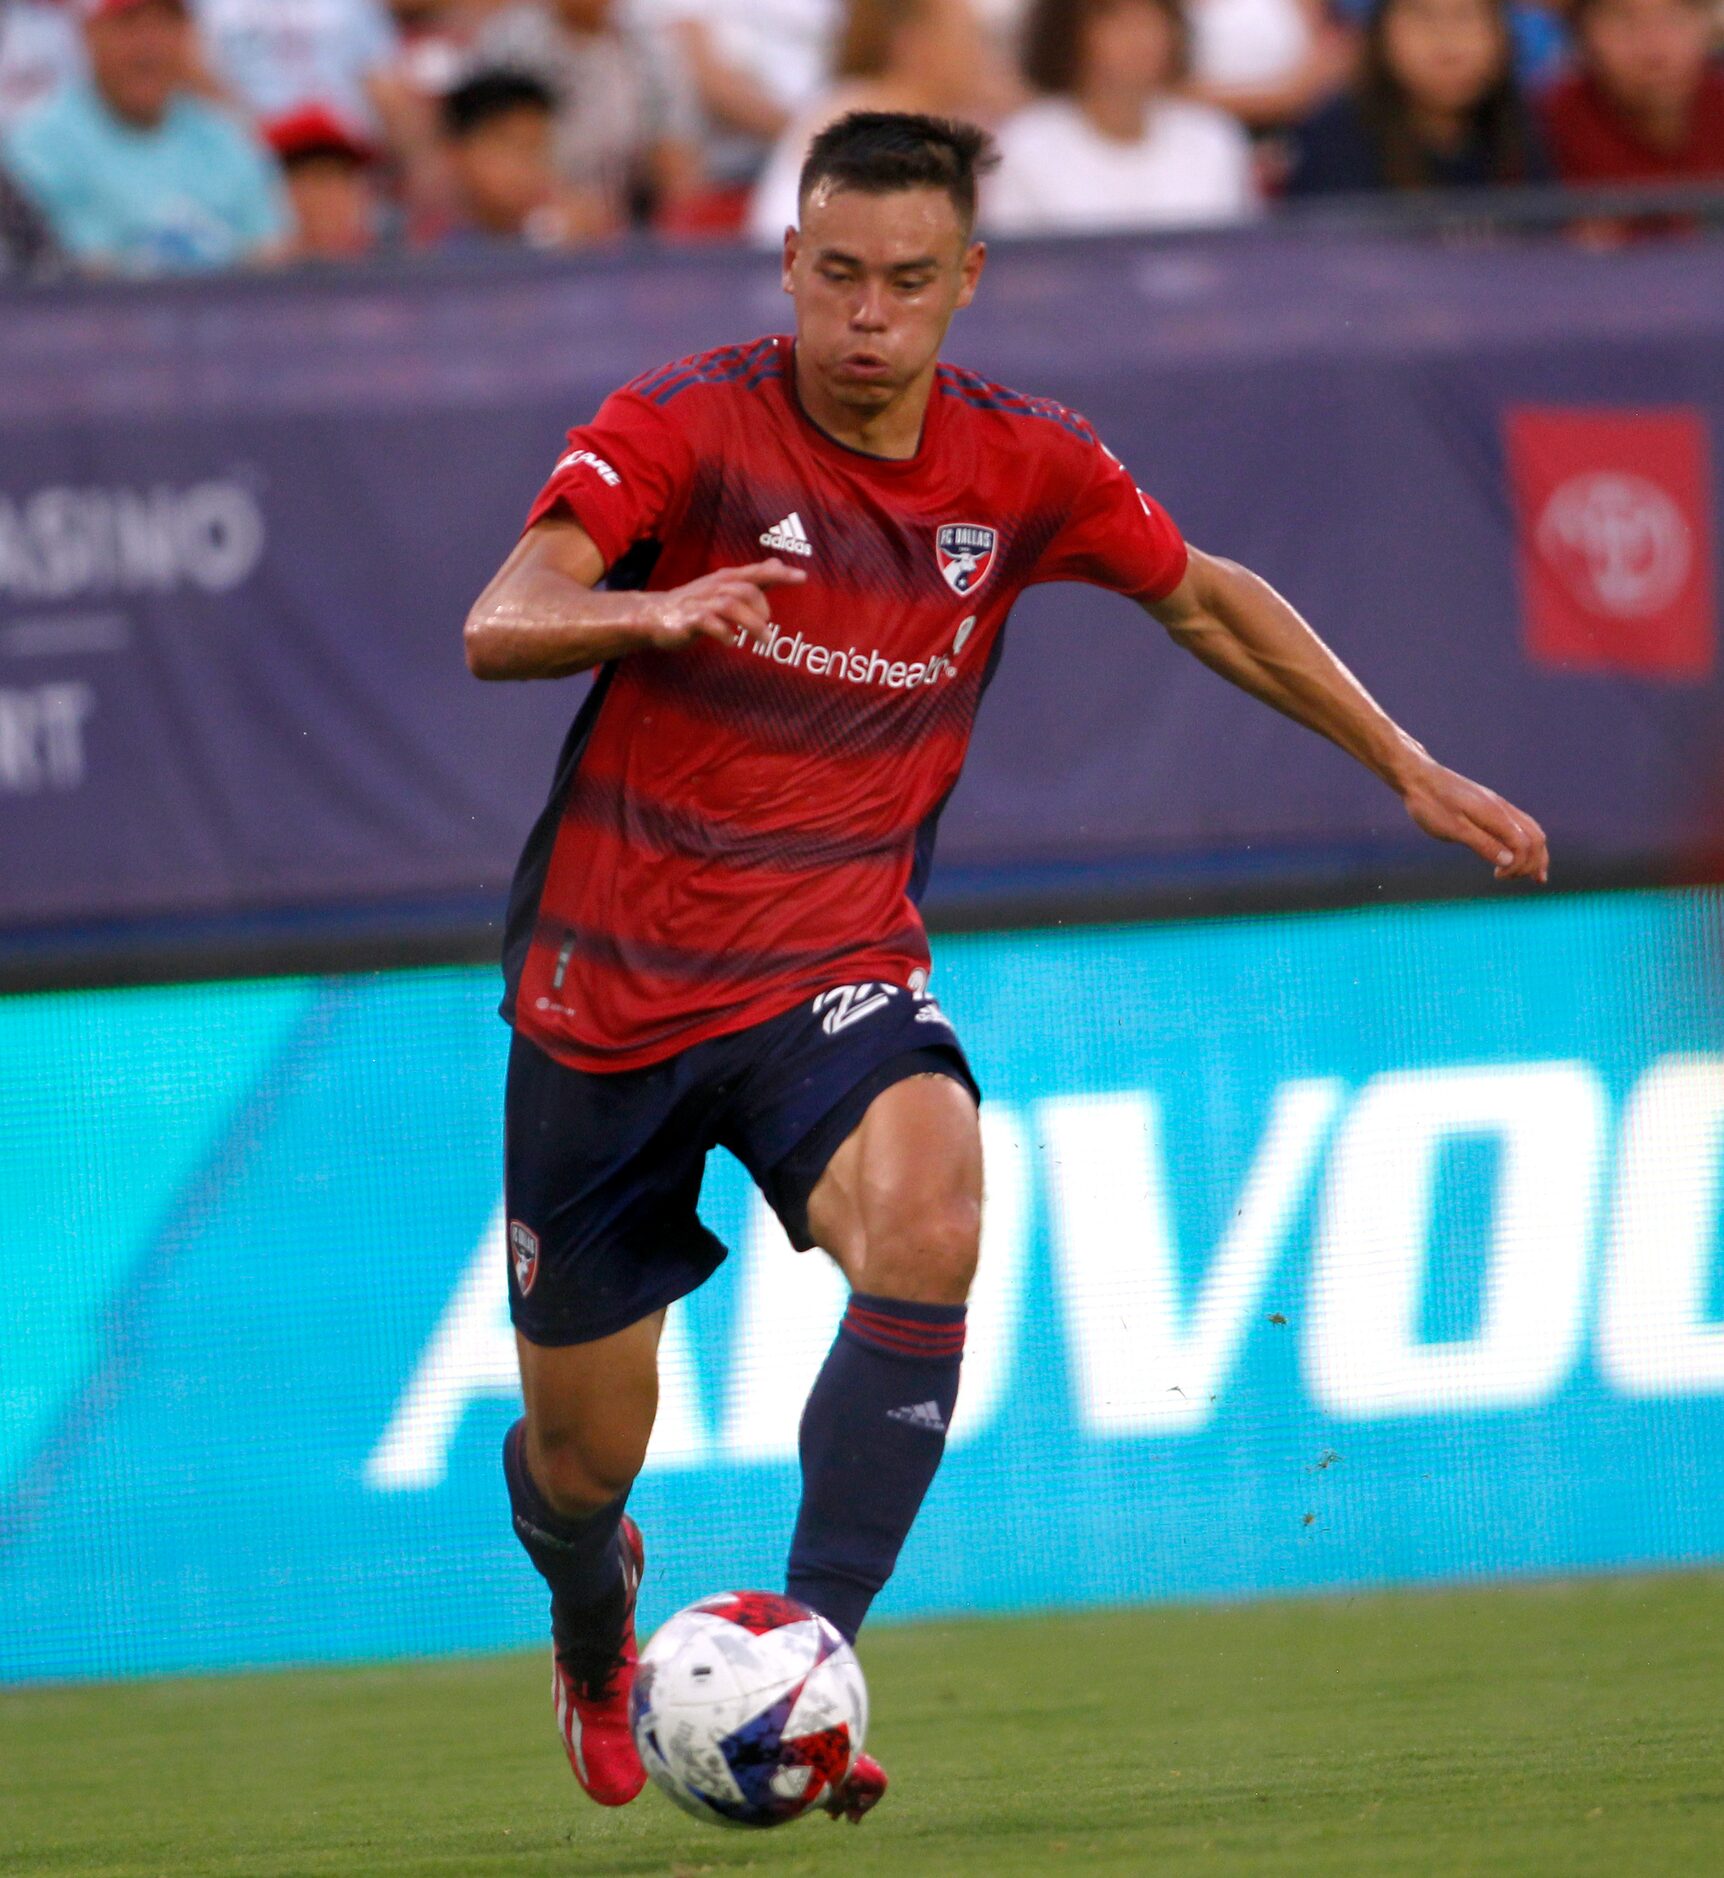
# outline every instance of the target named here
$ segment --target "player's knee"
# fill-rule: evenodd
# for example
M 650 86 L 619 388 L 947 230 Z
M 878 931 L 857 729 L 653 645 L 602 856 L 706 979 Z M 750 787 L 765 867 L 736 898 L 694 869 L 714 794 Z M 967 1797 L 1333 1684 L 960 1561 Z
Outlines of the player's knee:
M 628 1440 L 604 1440 L 560 1430 L 538 1433 L 530 1448 L 533 1475 L 536 1485 L 554 1511 L 566 1518 L 579 1519 L 606 1506 L 630 1491 L 645 1456 Z
M 982 1210 L 978 1201 L 966 1196 L 951 1196 L 884 1223 L 869 1235 L 863 1267 L 861 1288 L 875 1295 L 928 1303 L 954 1304 L 966 1301 L 978 1266 Z

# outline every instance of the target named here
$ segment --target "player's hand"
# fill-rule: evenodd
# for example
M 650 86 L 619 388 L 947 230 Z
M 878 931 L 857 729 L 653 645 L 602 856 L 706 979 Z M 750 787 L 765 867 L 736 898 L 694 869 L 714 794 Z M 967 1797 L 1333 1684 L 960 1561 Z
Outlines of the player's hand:
M 700 636 L 726 644 L 735 640 L 739 630 L 757 643 L 767 641 L 770 625 L 770 589 L 805 581 L 807 573 L 774 557 L 753 564 L 720 570 L 652 597 L 657 603 L 645 629 L 647 643 L 657 650 L 677 650 Z
M 1531 878 L 1543 882 L 1548 879 L 1549 861 L 1547 839 L 1538 822 L 1494 792 L 1433 761 L 1419 770 L 1401 793 L 1410 817 L 1419 828 L 1431 836 L 1466 846 L 1492 865 L 1497 879 Z

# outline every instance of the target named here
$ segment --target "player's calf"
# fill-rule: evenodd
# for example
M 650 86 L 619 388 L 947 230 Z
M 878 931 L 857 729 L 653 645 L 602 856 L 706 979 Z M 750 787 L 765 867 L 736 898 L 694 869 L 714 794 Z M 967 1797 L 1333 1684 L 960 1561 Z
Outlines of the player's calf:
M 856 1285 L 834 1344 L 809 1398 L 801 1426 L 803 1496 L 786 1576 L 789 1594 L 813 1606 L 853 1641 L 877 1592 L 886 1582 L 940 1463 L 958 1392 L 969 1285 L 975 1269 L 981 1220 L 981 1159 L 976 1107 L 967 1090 L 947 1077 L 921 1077 L 888 1087 L 874 1102 L 809 1199 L 809 1224 Z
M 942 1458 L 948 1429 L 956 1405 L 966 1317 L 964 1305 L 929 1305 L 854 1293 L 833 1347 L 806 1404 L 800 1434 L 803 1496 L 791 1548 L 786 1584 L 790 1595 L 814 1607 L 853 1642 L 874 1597 L 887 1581 Z

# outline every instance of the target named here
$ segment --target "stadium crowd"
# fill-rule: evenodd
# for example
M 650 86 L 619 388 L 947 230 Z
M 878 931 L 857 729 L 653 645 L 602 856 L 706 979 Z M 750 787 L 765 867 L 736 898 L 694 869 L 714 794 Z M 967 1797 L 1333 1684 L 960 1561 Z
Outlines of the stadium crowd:
M 983 201 L 983 232 L 1027 233 L 1218 224 L 1257 216 L 1274 197 L 1559 182 L 1724 181 L 1724 5 L 1710 0 L 0 0 L 0 273 L 64 265 L 96 273 L 151 274 L 310 260 L 332 263 L 399 249 L 580 248 L 644 227 L 667 239 L 742 238 L 773 245 L 792 216 L 799 156 L 815 129 L 851 108 L 914 110 L 971 117 L 996 129 L 1003 159 Z

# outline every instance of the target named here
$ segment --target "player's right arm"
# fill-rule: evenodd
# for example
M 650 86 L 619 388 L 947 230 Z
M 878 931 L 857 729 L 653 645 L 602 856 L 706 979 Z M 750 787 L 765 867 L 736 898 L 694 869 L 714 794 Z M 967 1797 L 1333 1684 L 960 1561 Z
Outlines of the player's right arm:
M 804 573 L 776 558 L 713 572 L 678 588 L 656 591 L 598 591 L 604 573 L 637 543 L 674 536 L 698 474 L 698 451 L 687 417 L 688 401 L 672 409 L 630 387 L 610 396 L 591 422 L 569 433 L 566 449 L 534 503 L 520 541 L 468 613 L 463 637 L 469 670 L 481 680 L 515 680 L 564 677 L 643 650 L 676 650 L 701 637 L 721 641 L 767 637 L 770 589 L 804 580 Z M 686 379 L 684 363 L 647 376 L 646 382 Z
M 713 572 L 683 586 L 663 591 L 597 591 L 606 566 L 599 548 L 581 524 L 562 512 L 537 521 L 524 535 L 469 612 L 463 633 L 468 670 L 483 681 L 566 677 L 644 649 L 676 650 L 701 637 L 733 642 L 739 632 L 759 641 L 768 637 L 771 588 L 802 582 L 806 574 L 776 558 Z

